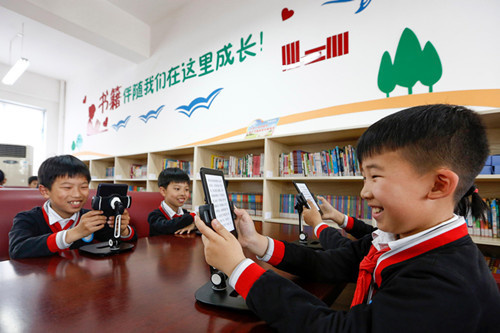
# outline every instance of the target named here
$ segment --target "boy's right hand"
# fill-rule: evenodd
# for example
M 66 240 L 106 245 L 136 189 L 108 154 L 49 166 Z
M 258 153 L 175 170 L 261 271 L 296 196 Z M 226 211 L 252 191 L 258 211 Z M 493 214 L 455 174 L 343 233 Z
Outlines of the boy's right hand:
M 107 218 L 103 215 L 103 211 L 92 210 L 82 215 L 80 221 L 77 226 L 68 230 L 65 241 L 69 244 L 73 242 L 88 236 L 93 233 L 103 228 L 106 223 Z
M 331 220 L 340 226 L 344 223 L 344 214 L 339 211 L 332 206 L 328 201 L 321 196 L 317 196 L 318 200 L 320 201 L 319 206 L 323 213 L 323 219 L 327 219 Z
M 234 212 L 236 216 L 235 223 L 238 233 L 238 240 L 243 248 L 247 248 L 256 255 L 261 257 L 265 255 L 268 245 L 268 238 L 260 234 L 256 231 L 254 223 L 247 211 L 243 209 L 239 209 L 235 207 Z

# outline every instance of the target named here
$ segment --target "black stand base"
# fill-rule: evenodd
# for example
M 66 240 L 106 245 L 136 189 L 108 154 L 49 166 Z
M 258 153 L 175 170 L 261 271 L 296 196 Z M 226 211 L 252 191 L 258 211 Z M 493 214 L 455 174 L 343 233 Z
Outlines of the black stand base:
M 120 243 L 115 247 L 110 247 L 108 242 L 102 242 L 98 243 L 86 245 L 79 248 L 79 251 L 83 253 L 95 255 L 100 256 L 107 256 L 112 255 L 131 250 L 135 246 L 130 243 Z
M 323 249 L 319 241 L 320 240 L 308 240 L 304 241 L 300 240 L 292 241 L 292 243 L 293 243 L 307 247 L 312 248 L 316 250 L 323 250 Z
M 211 305 L 230 309 L 243 310 L 249 310 L 244 299 L 232 288 L 228 286 L 223 290 L 218 291 L 212 288 L 213 284 L 211 282 L 207 282 L 207 283 L 198 289 L 195 293 L 195 299 L 202 303 Z

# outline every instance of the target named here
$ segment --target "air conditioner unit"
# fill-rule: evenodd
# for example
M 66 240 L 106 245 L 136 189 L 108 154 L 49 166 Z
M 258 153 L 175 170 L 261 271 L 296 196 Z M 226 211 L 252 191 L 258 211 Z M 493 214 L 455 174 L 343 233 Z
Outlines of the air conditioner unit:
M 20 145 L 0 144 L 0 168 L 4 173 L 7 180 L 5 186 L 28 186 L 27 179 L 32 175 L 33 161 L 33 147 L 25 145 Z

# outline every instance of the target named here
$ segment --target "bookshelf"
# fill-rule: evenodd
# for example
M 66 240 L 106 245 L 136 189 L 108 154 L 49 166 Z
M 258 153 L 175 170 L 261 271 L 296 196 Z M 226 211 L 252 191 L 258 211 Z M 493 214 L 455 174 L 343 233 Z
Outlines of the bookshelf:
M 147 191 L 158 191 L 157 178 L 159 173 L 163 168 L 163 160 L 168 159 L 187 161 L 191 162 L 192 209 L 196 210 L 198 206 L 204 203 L 204 195 L 199 173 L 201 167 L 211 167 L 212 156 L 236 157 L 240 158 L 250 154 L 258 155 L 263 154 L 264 159 L 262 176 L 252 177 L 226 177 L 228 184 L 228 192 L 262 194 L 262 216 L 252 216 L 257 221 L 290 224 L 299 224 L 297 219 L 280 217 L 279 207 L 280 203 L 280 194 L 296 194 L 292 179 L 306 182 L 314 194 L 319 195 L 359 196 L 363 183 L 362 176 L 297 176 L 279 177 L 279 155 L 297 150 L 313 152 L 356 144 L 357 140 L 369 125 L 334 130 L 292 134 L 200 145 L 168 149 L 159 151 L 94 159 L 84 161 L 89 167 L 92 177 L 91 188 L 96 188 L 98 183 L 104 182 L 113 183 L 125 183 L 131 186 L 145 187 Z M 479 112 L 485 124 L 490 144 L 490 154 L 500 154 L 500 109 Z M 479 175 L 476 180 L 480 195 L 486 198 L 500 197 L 500 175 Z M 472 236 L 476 243 L 500 248 L 500 238 Z M 131 178 L 130 173 L 131 165 L 147 165 L 147 175 L 141 178 Z M 106 168 L 114 168 L 114 177 L 106 176 Z

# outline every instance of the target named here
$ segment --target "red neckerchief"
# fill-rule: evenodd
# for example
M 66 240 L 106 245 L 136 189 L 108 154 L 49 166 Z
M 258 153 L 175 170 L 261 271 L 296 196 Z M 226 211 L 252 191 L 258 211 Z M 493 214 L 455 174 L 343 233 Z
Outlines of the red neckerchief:
M 48 214 L 45 209 L 45 205 L 43 205 L 42 208 L 44 218 L 48 226 L 49 226 L 53 233 L 69 229 L 73 224 L 74 221 L 72 220 L 69 221 L 63 229 L 59 223 L 60 222 L 55 223 L 51 225 L 50 222 L 48 215 Z M 78 212 L 77 223 L 74 225 L 77 226 L 80 220 L 80 215 Z
M 159 209 L 167 219 L 167 220 L 171 220 L 173 218 L 181 217 L 182 215 L 176 213 L 173 217 L 170 217 L 168 213 L 164 210 L 161 204 L 161 202 L 159 208 Z
M 373 270 L 375 267 L 374 283 L 380 286 L 382 282 L 381 272 L 387 267 L 407 260 L 457 240 L 467 235 L 468 235 L 467 225 L 464 223 L 455 228 L 429 239 L 415 245 L 407 249 L 390 256 L 382 259 L 378 265 L 372 267 L 368 277 L 360 281 L 359 276 L 351 307 L 362 303 L 366 299 L 373 274 Z M 376 251 L 373 245 L 368 254 L 360 264 L 360 271 L 359 275 L 361 278 L 362 268 L 370 268 L 368 264 L 370 253 L 375 257 L 379 251 L 380 253 L 374 261 L 376 265 L 378 257 L 388 251 L 386 250 Z M 358 293 L 358 284 L 360 284 L 360 290 Z M 368 284 L 366 285 L 365 279 L 368 279 Z M 374 248 L 374 253 L 371 252 Z

